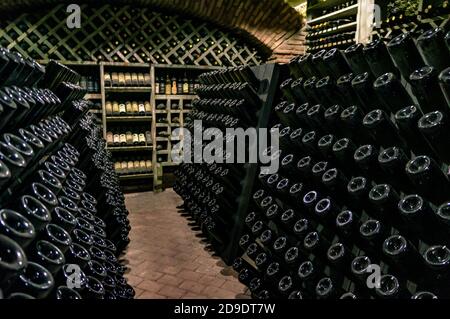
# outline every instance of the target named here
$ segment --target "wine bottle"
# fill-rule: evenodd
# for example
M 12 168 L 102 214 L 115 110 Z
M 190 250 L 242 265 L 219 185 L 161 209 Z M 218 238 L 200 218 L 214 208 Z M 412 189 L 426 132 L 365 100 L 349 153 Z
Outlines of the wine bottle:
M 401 225 L 398 214 L 393 214 L 391 213 L 397 211 L 398 203 L 400 199 L 399 195 L 395 189 L 391 185 L 387 184 L 378 184 L 373 187 L 369 193 L 369 199 L 373 206 L 371 212 L 376 218 L 380 218 L 382 221 L 397 225 L 397 227 L 401 228 Z
M 348 210 L 344 210 L 338 214 L 335 221 L 336 225 L 337 233 L 342 236 L 342 240 L 346 243 L 350 244 L 354 244 L 357 237 L 358 229 L 358 219 L 356 215 L 352 211 Z
M 395 113 L 399 110 L 409 105 L 413 104 L 411 98 L 403 86 L 393 73 L 386 73 L 377 78 L 373 85 L 374 88 L 378 95 L 381 99 L 383 103 L 385 110 L 390 112 Z M 408 75 L 408 81 L 409 77 L 410 72 Z
M 448 147 L 447 139 L 445 137 L 446 132 L 450 129 L 447 115 L 439 111 L 435 111 L 426 114 L 419 120 L 418 125 L 419 129 L 425 137 L 441 159 L 443 161 L 450 164 L 450 150 Z
M 413 92 L 417 99 L 419 103 L 421 110 L 425 113 L 431 112 L 435 110 L 439 110 L 443 112 L 448 112 L 449 108 L 448 107 L 444 96 L 439 85 L 438 73 L 434 67 L 426 66 L 414 71 L 410 76 L 410 82 L 412 85 Z
M 435 152 L 434 151 L 419 130 L 417 124 L 422 115 L 421 111 L 418 107 L 414 105 L 410 105 L 398 111 L 395 115 L 395 121 L 400 131 L 402 137 L 406 140 L 408 145 L 416 155 L 423 154 L 430 154 L 434 157 Z
M 408 278 L 413 279 L 416 283 L 420 283 L 423 276 L 424 269 L 421 267 L 422 263 L 422 257 L 415 246 L 404 237 L 400 235 L 392 235 L 383 242 L 383 252 L 388 258 L 393 268 L 399 274 L 404 278 Z M 415 267 L 409 267 L 409 265 L 415 265 Z
M 391 181 L 392 185 L 396 188 L 401 190 L 405 192 L 414 190 L 404 168 L 409 160 L 405 153 L 401 148 L 394 146 L 385 149 L 379 153 L 378 160 L 380 166 L 385 173 L 384 176 L 396 176 Z
M 304 85 L 304 78 L 299 76 L 296 80 L 291 83 L 291 90 L 294 96 L 295 100 L 295 102 L 299 105 L 307 102 L 307 96 L 304 90 L 303 83 Z
M 399 72 L 395 66 L 389 53 L 384 42 L 380 39 L 375 39 L 364 47 L 363 52 L 365 58 L 371 70 L 374 77 L 377 78 L 382 75 L 386 73 L 392 73 L 398 76 Z
M 352 73 L 347 73 L 338 78 L 336 85 L 341 95 L 343 105 L 348 106 L 354 105 L 359 103 L 358 97 L 355 92 L 352 86 L 352 82 L 354 78 L 354 74 Z
M 314 76 L 313 76 L 305 80 L 305 81 L 303 85 L 304 91 L 308 99 L 308 102 L 312 104 L 312 105 L 321 103 L 321 100 L 316 91 L 315 86 L 316 88 L 316 83 L 318 79 Z
M 317 52 L 312 56 L 311 61 L 312 65 L 313 65 L 315 70 L 317 70 L 318 74 L 314 74 L 317 76 L 321 78 L 321 77 L 325 77 L 331 74 L 331 71 L 327 65 L 324 60 L 324 57 L 327 51 L 323 49 Z
M 374 84 L 372 88 L 372 80 L 369 76 L 369 73 L 366 72 L 355 77 L 352 81 L 352 86 L 357 95 L 359 99 L 358 105 L 360 106 L 367 112 L 385 105 L 379 97 L 379 96 L 376 92 L 378 87 Z
M 369 219 L 361 224 L 359 231 L 362 239 L 362 244 L 364 245 L 363 249 L 367 250 L 376 256 L 380 254 L 379 248 L 382 244 L 388 233 L 388 229 L 386 229 L 386 226 L 379 221 L 374 219 Z
M 330 77 L 331 76 L 327 76 L 320 79 L 316 82 L 316 88 L 319 97 L 323 104 L 326 108 L 331 106 L 337 103 L 339 104 L 344 102 L 339 93 L 339 90 L 337 89 L 335 80 Z
M 303 54 L 305 55 L 300 56 L 298 60 L 297 59 L 297 64 L 303 75 L 309 78 L 320 75 L 319 74 L 312 62 L 313 55 L 309 53 Z
M 345 49 L 344 54 L 347 60 L 350 65 L 351 70 L 356 74 L 361 74 L 367 72 L 371 72 L 371 70 L 364 56 L 363 50 L 364 46 L 360 43 L 357 43 L 350 46 Z
M 447 102 L 447 106 L 449 106 L 450 108 L 450 68 L 446 68 L 440 73 L 439 77 L 440 85 L 445 97 Z
M 373 139 L 379 146 L 386 147 L 398 146 L 402 147 L 406 149 L 406 145 L 402 139 L 396 127 L 386 112 L 380 109 L 376 109 L 366 114 L 363 120 L 363 124 L 365 128 L 369 131 Z
M 406 172 L 420 195 L 436 205 L 439 205 L 449 199 L 450 183 L 438 164 L 430 157 L 424 155 L 418 156 L 408 162 L 406 166 Z M 432 186 L 434 185 L 439 185 L 438 188 Z
M 354 160 L 357 165 L 360 169 L 363 175 L 370 177 L 373 179 L 382 179 L 382 176 L 378 177 L 379 171 L 379 167 L 377 159 L 378 155 L 378 148 L 372 145 L 368 144 L 367 145 L 363 145 L 358 148 L 355 152 L 354 156 Z
M 404 290 L 406 290 L 395 276 L 387 274 L 388 275 L 382 275 L 380 279 L 380 287 L 375 289 L 376 293 L 380 298 L 385 299 L 400 299 L 404 298 L 409 297 L 407 292 Z
M 427 287 L 439 294 L 440 293 L 448 293 L 448 287 L 442 284 L 449 278 L 450 273 L 449 269 L 450 261 L 450 251 L 448 247 L 444 245 L 436 245 L 434 246 L 430 246 L 423 254 L 425 265 L 428 269 L 425 280 L 426 284 L 425 287 Z
M 418 50 L 410 33 L 402 33 L 391 40 L 387 45 L 388 50 L 399 70 L 401 74 L 405 80 L 409 81 L 409 77 L 412 72 L 426 65 L 425 64 Z
M 349 66 L 347 62 L 344 57 L 343 53 L 338 49 L 337 48 L 333 48 L 326 52 L 323 56 L 323 60 L 331 72 L 330 73 L 330 77 L 331 75 L 334 79 L 338 79 L 341 75 L 349 73 L 351 71 Z
M 428 65 L 433 67 L 439 71 L 449 67 L 450 51 L 446 47 L 444 36 L 444 30 L 438 27 L 426 31 L 419 36 L 417 40 L 418 45 L 421 51 L 424 58 Z

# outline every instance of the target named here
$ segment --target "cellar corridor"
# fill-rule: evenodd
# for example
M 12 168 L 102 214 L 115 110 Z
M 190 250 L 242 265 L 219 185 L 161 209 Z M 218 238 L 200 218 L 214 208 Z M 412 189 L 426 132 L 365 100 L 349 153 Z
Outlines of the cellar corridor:
M 173 190 L 167 190 L 160 193 L 151 192 L 125 195 L 131 226 L 130 238 L 131 242 L 123 258 L 128 269 L 125 276 L 136 291 L 136 298 L 146 299 L 157 298 L 249 298 L 245 291 L 245 287 L 239 283 L 233 270 L 225 265 L 218 256 L 213 256 L 203 240 L 199 230 L 193 231 L 190 220 L 175 208 L 183 202 Z

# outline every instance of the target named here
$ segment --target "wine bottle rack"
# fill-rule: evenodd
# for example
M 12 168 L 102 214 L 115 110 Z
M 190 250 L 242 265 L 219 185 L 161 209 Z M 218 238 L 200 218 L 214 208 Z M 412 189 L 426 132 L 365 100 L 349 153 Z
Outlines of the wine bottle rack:
M 216 201 L 223 204 L 218 211 L 209 215 L 207 209 L 205 212 L 199 211 L 199 213 L 205 213 L 205 216 L 198 215 L 191 206 L 197 205 L 202 206 L 201 200 L 196 201 L 196 198 L 188 199 L 190 188 L 186 189 L 186 179 L 185 170 L 191 170 L 197 167 L 201 170 L 204 169 L 206 173 L 211 167 L 207 168 L 200 164 L 183 164 L 177 174 L 179 183 L 175 185 L 174 189 L 186 200 L 185 204 L 185 208 L 197 221 L 200 227 L 204 229 L 217 253 L 230 265 L 239 253 L 239 247 L 238 242 L 243 230 L 243 222 L 249 203 L 250 195 L 257 172 L 257 164 L 253 163 L 241 168 L 241 164 L 220 165 L 220 169 L 238 171 L 238 182 L 235 186 L 222 181 L 213 186 L 213 191 L 218 184 L 230 189 L 225 189 L 224 193 L 228 194 L 237 192 L 237 198 L 233 198 L 228 196 L 223 200 Z M 255 85 L 255 90 L 260 102 L 261 107 L 252 116 L 252 120 L 257 129 L 267 127 L 272 104 L 275 97 L 276 84 L 280 75 L 280 67 L 275 64 L 253 67 L 247 69 L 258 84 Z M 207 229 L 205 218 L 212 218 L 213 222 L 217 222 L 216 228 L 211 230 Z M 228 220 L 227 224 L 228 228 L 225 232 L 228 239 L 224 238 L 224 229 L 221 229 L 223 220 Z M 209 116 L 218 115 L 224 116 L 225 114 L 216 113 L 207 109 L 205 111 Z M 194 185 L 200 189 L 204 186 L 202 181 L 198 181 L 198 185 L 194 180 Z M 193 121 L 191 120 L 188 127 L 193 130 Z M 193 113 L 194 119 L 200 113 Z M 198 100 L 196 105 L 200 104 L 202 100 Z M 217 230 L 223 234 L 216 234 Z M 215 175 L 214 170 L 210 174 Z M 221 218 L 219 214 L 225 214 Z M 214 198 L 213 192 L 210 197 Z M 201 112 L 198 108 L 196 112 Z M 220 180 L 220 176 L 215 177 Z
M 21 56 L 1 48 L 4 64 L 0 76 L 5 85 L 2 89 L 2 106 L 9 106 L 2 110 L 0 156 L 1 160 L 0 195 L 0 245 L 1 255 L 11 257 L 3 260 L 0 267 L 0 294 L 10 299 L 41 299 L 45 298 L 68 299 L 130 299 L 134 297 L 134 291 L 123 276 L 126 269 L 117 258 L 129 243 L 128 233 L 130 229 L 123 195 L 118 186 L 117 177 L 111 167 L 110 156 L 105 149 L 100 130 L 89 113 L 90 103 L 82 98 L 86 91 L 76 83 L 81 79 L 79 73 L 51 60 L 45 69 L 32 60 L 14 59 Z M 71 279 L 73 265 L 80 277 Z M 8 70 L 24 69 L 28 72 L 12 72 L 10 77 Z
M 226 245 L 239 243 L 241 256 L 233 262 L 233 268 L 239 272 L 239 280 L 250 288 L 253 298 L 360 299 L 448 298 L 450 294 L 446 281 L 450 256 L 448 229 L 448 213 L 450 209 L 450 155 L 448 137 L 450 106 L 450 46 L 445 31 L 431 29 L 414 39 L 409 35 L 401 35 L 386 43 L 377 39 L 365 46 L 353 46 L 343 52 L 332 49 L 321 56 L 306 55 L 292 61 L 289 65 L 291 76 L 272 79 L 279 91 L 275 91 L 269 126 L 280 130 L 280 153 L 272 154 L 280 159 L 280 170 L 274 174 L 267 174 L 257 166 L 248 168 L 243 191 L 236 195 L 236 182 L 227 183 L 214 164 L 187 164 L 178 172 L 179 181 L 175 188 L 185 201 L 183 209 L 193 217 L 223 257 Z M 221 103 L 200 100 L 195 115 L 213 124 L 220 121 L 220 116 L 201 112 L 221 110 Z M 238 212 L 231 227 L 221 220 L 227 216 L 224 212 Z M 378 269 L 381 286 L 370 285 L 367 280 Z M 214 199 L 220 200 L 222 194 L 226 210 L 222 211 L 214 206 Z M 231 95 L 228 84 L 211 89 Z M 221 181 L 226 187 L 209 190 L 216 180 Z M 238 208 L 231 206 L 233 198 L 244 204 Z M 227 73 L 218 72 L 220 79 L 228 79 Z M 244 197 L 250 193 L 253 200 Z M 371 59 L 376 51 L 377 59 Z
M 226 32 L 208 24 L 184 19 L 178 16 L 154 12 L 147 8 L 128 6 L 113 7 L 109 4 L 99 6 L 85 4 L 81 5 L 81 19 L 83 26 L 78 29 L 69 29 L 60 19 L 67 17 L 66 5 L 58 4 L 46 11 L 39 11 L 18 15 L 11 19 L 1 21 L 0 32 L 0 45 L 14 49 L 26 56 L 30 56 L 37 60 L 55 59 L 65 63 L 73 61 L 144 63 L 161 64 L 176 64 L 222 66 L 258 64 L 266 59 L 257 49 Z
M 380 28 L 373 28 L 372 33 L 372 37 L 381 37 L 387 39 L 391 39 L 399 34 L 408 32 L 419 33 L 431 28 L 435 28 L 439 27 L 444 29 L 448 28 L 450 10 L 448 6 L 445 7 L 438 10 L 427 10 L 429 3 L 424 0 L 416 0 L 409 4 L 410 6 L 407 11 L 403 10 L 390 10 L 383 5 L 381 7 L 382 12 L 388 12 L 382 18 L 382 20 Z M 446 1 L 436 1 L 434 5 L 441 5 Z
M 334 47 L 338 48 L 342 48 L 351 44 L 365 41 L 366 33 L 362 20 L 366 18 L 365 16 L 366 12 L 363 10 L 364 6 L 370 5 L 370 1 L 361 0 L 349 1 L 333 0 L 308 4 L 307 10 L 309 19 L 307 21 L 306 29 L 308 32 L 306 39 L 307 52 L 312 53 L 316 52 L 322 49 L 329 49 Z

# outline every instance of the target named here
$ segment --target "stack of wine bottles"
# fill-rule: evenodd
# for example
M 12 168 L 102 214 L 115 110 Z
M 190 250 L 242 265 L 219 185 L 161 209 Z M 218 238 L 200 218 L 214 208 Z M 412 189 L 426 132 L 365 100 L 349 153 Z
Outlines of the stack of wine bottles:
M 127 299 L 133 298 L 134 292 L 123 277 L 125 269 L 117 258 L 129 241 L 128 236 L 129 226 L 123 195 L 113 168 L 110 155 L 105 149 L 105 143 L 88 110 L 90 103 L 80 98 L 86 93 L 82 88 L 74 84 L 80 78 L 75 72 L 56 62 L 51 62 L 45 69 L 34 61 L 22 58 L 20 54 L 1 48 L 0 79 L 9 86 L 0 87 L 0 296 L 13 299 L 50 298 L 66 299 L 95 298 Z
M 242 181 L 246 174 L 246 169 L 243 164 L 236 160 L 237 154 L 232 155 L 223 148 L 212 153 L 215 158 L 221 158 L 214 163 L 202 161 L 202 152 L 196 152 L 196 150 L 205 148 L 206 155 L 213 151 L 195 137 L 192 141 L 191 163 L 186 163 L 181 164 L 175 174 L 178 178 L 173 189 L 184 199 L 184 211 L 194 218 L 204 233 L 210 240 L 212 246 L 218 254 L 223 256 L 226 251 L 230 249 L 230 244 L 232 240 L 232 232 L 239 219 L 237 215 L 239 203 L 238 199 L 242 192 Z M 201 84 L 197 91 L 200 99 L 193 101 L 193 111 L 186 120 L 185 128 L 191 131 L 191 136 L 212 128 L 221 131 L 227 143 L 235 143 L 236 136 L 225 133 L 225 129 L 236 127 L 256 127 L 262 102 L 257 94 L 260 85 L 260 81 L 249 67 L 240 67 L 206 73 L 200 76 Z
M 449 92 L 450 50 L 445 44 L 443 30 L 435 29 L 425 32 L 414 40 L 409 33 L 401 35 L 386 43 L 378 39 L 365 46 L 360 44 L 352 45 L 343 52 L 335 49 L 297 57 L 289 65 L 291 76 L 279 85 L 284 97 L 275 107 L 274 128 L 279 129 L 281 151 L 272 154 L 280 159 L 280 171 L 274 175 L 261 172 L 253 194 L 254 205 L 249 211 L 245 221 L 247 232 L 239 239 L 243 254 L 232 265 L 239 274 L 239 280 L 248 286 L 254 298 L 340 298 L 345 299 L 368 298 L 448 298 L 450 294 L 448 282 L 450 274 L 449 224 L 450 198 L 449 168 L 450 158 L 449 122 L 450 108 Z

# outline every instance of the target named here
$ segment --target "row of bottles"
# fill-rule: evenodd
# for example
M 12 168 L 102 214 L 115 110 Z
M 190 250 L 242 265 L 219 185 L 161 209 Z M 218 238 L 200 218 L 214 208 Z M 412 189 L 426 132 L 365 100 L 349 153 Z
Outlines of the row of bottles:
M 355 42 L 356 31 L 346 31 L 348 32 L 343 32 L 322 37 L 318 36 L 319 37 L 307 38 L 306 43 L 308 52 L 315 51 L 319 49 L 326 48 L 339 47 L 344 45 L 346 48 L 350 44 Z
M 107 145 L 115 147 L 120 146 L 146 146 L 152 145 L 151 131 L 145 131 L 145 128 L 141 128 L 140 132 L 138 128 L 123 128 L 119 127 L 112 131 L 107 131 L 106 137 Z
M 403 298 L 447 298 L 450 292 L 445 281 L 450 257 L 447 214 L 450 208 L 449 141 L 444 137 L 449 128 L 450 103 L 448 99 L 449 53 L 442 30 L 436 29 L 425 32 L 415 42 L 408 33 L 395 38 L 387 45 L 378 39 L 366 46 L 357 43 L 343 51 L 335 49 L 297 57 L 289 65 L 292 78 L 281 81 L 282 100 L 274 106 L 273 129 L 279 129 L 281 151 L 269 148 L 266 152 L 279 159 L 280 169 L 276 174 L 260 173 L 253 192 L 253 201 L 245 220 L 246 230 L 240 241 L 242 256 L 233 265 L 242 283 L 248 286 L 254 298 L 330 299 Z M 379 285 L 373 287 L 367 279 L 377 268 L 380 272 Z M 413 90 L 406 90 L 405 83 Z
M 335 12 L 341 10 L 342 10 L 358 3 L 358 0 L 351 0 L 347 1 L 340 2 L 337 4 L 333 4 L 324 8 L 317 9 L 317 13 L 321 13 L 318 15 L 323 15 Z M 321 4 L 321 8 L 322 6 L 323 8 L 324 4 Z M 325 6 L 326 5 L 326 1 L 325 0 Z M 309 6 L 313 7 L 313 5 L 311 5 Z M 310 8 L 308 8 L 308 10 L 309 12 Z
M 241 182 L 246 172 L 244 166 L 235 160 L 230 162 L 233 164 L 205 163 L 198 159 L 199 154 L 191 154 L 193 164 L 182 163 L 176 173 L 177 178 L 174 189 L 184 200 L 183 208 L 196 222 L 210 242 L 215 251 L 220 255 L 224 256 L 230 248 L 234 229 L 238 221 L 236 216 L 239 204 L 237 200 L 242 191 L 242 186 Z M 247 66 L 204 73 L 199 78 L 201 84 L 197 90 L 200 100 L 193 100 L 193 111 L 185 121 L 185 128 L 192 132 L 199 129 L 205 130 L 211 127 L 215 128 L 224 129 L 247 119 L 243 113 L 231 113 L 223 106 L 240 101 L 242 110 L 248 108 L 248 116 L 252 118 L 251 122 L 255 122 L 258 116 L 257 112 L 262 103 L 257 93 L 260 86 L 260 81 L 252 70 Z M 202 146 L 202 141 L 192 140 L 192 150 Z M 221 157 L 224 163 L 228 156 L 224 151 L 215 155 Z M 200 127 L 196 120 L 202 120 Z M 213 102 L 216 107 L 212 107 Z
M 342 26 L 350 23 L 355 22 L 356 17 L 350 16 L 351 17 L 342 18 L 331 20 L 327 20 L 327 21 L 311 25 L 308 25 L 308 32 L 306 36 L 306 39 L 314 38 L 320 36 L 322 33 L 331 31 L 336 29 Z
M 81 78 L 79 84 L 81 87 L 85 88 L 88 93 L 99 93 L 100 91 L 100 84 L 98 78 L 94 76 L 81 76 Z
M 152 107 L 150 101 L 127 101 L 123 102 L 113 101 L 105 101 L 105 107 L 106 115 L 109 116 L 150 116 L 152 113 Z
M 55 298 L 60 299 L 100 298 L 119 299 L 133 298 L 134 290 L 124 279 L 125 267 L 119 262 L 118 257 L 128 243 L 129 224 L 123 196 L 116 182 L 117 176 L 112 175 L 105 178 L 102 174 L 112 173 L 112 164 L 99 141 L 86 132 L 101 131 L 93 122 L 89 113 L 90 103 L 78 99 L 86 93 L 74 83 L 78 81 L 78 76 L 66 67 L 54 61 L 42 77 L 47 80 L 40 85 L 52 85 L 53 91 L 47 88 L 35 89 L 36 95 L 29 95 L 21 92 L 29 92 L 30 88 L 23 85 L 28 74 L 23 74 L 10 83 L 17 94 L 5 93 L 3 100 L 16 107 L 10 121 L 15 123 L 3 126 L 1 130 L 0 155 L 0 260 L 0 296 L 13 299 Z M 97 160 L 109 163 L 109 167 L 94 165 Z M 30 118 L 26 114 L 35 114 L 36 118 Z
M 133 156 L 128 158 L 127 157 L 123 158 L 115 158 L 114 168 L 118 175 L 139 174 L 152 172 L 152 162 L 151 158 Z
M 110 72 L 112 73 L 105 72 L 104 77 L 104 81 L 105 87 L 151 87 L 151 77 L 149 73 L 138 73 L 134 72 L 132 73 Z
M 168 73 L 165 78 L 164 76 L 157 76 L 155 82 L 155 93 L 158 94 L 175 95 L 179 94 L 180 95 L 195 94 L 195 91 L 199 84 L 197 79 L 188 78 L 185 73 L 182 78 L 173 76 L 171 78 Z

